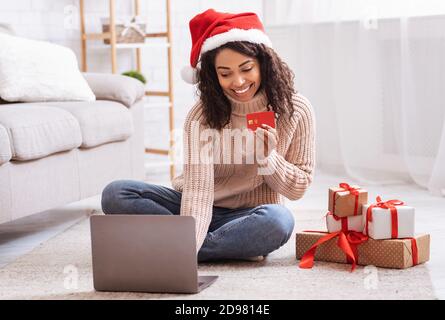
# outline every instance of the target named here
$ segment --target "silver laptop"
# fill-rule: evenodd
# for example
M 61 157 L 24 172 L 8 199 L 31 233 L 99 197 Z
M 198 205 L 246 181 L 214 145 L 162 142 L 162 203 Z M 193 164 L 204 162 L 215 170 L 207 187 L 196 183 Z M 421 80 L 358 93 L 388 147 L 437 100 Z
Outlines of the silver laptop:
M 217 276 L 198 276 L 195 231 L 195 221 L 193 217 L 185 216 L 145 215 L 95 215 L 90 218 L 91 231 L 93 274 L 94 288 L 98 291 L 127 291 L 169 293 L 197 293 L 210 285 L 216 280 Z

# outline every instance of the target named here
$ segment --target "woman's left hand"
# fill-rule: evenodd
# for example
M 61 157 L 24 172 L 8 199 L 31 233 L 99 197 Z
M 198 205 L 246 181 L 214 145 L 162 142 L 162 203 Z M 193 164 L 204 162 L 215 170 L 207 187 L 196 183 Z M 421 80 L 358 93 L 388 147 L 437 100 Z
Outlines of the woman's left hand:
M 262 124 L 261 127 L 258 127 L 255 132 L 255 143 L 263 143 L 264 147 L 264 152 L 257 152 L 256 145 L 255 146 L 255 153 L 258 161 L 260 161 L 267 157 L 276 147 L 278 143 L 278 137 L 277 130 L 266 124 Z

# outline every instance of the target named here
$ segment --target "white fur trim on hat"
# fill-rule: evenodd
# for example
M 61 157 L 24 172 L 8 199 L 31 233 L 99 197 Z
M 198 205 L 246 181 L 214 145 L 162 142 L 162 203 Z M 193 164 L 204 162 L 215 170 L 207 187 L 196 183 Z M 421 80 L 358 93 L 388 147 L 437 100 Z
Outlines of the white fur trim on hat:
M 181 76 L 184 81 L 191 84 L 196 84 L 198 81 L 197 74 L 198 70 L 195 68 L 190 67 L 192 66 L 184 66 L 181 70 Z
M 201 50 L 200 55 L 206 52 L 214 49 L 220 46 L 229 42 L 236 41 L 246 41 L 259 44 L 264 44 L 267 46 L 272 48 L 272 43 L 268 36 L 262 31 L 258 29 L 247 29 L 249 30 L 234 28 L 228 31 L 211 37 L 206 39 L 203 44 Z

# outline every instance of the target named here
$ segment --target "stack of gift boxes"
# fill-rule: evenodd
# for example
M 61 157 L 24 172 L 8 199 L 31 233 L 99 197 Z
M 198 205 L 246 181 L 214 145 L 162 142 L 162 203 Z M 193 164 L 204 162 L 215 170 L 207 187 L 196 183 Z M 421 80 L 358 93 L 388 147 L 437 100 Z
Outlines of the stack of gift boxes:
M 374 203 L 368 203 L 368 191 L 357 186 L 351 186 L 346 183 L 340 183 L 338 187 L 329 188 L 329 210 L 325 217 L 328 231 L 304 231 L 296 234 L 296 255 L 300 262 L 300 268 L 311 268 L 315 260 L 343 263 L 351 263 L 354 270 L 355 265 L 373 265 L 378 267 L 395 268 L 407 268 L 428 261 L 429 257 L 430 236 L 426 234 L 416 235 L 414 231 L 415 223 L 415 209 L 399 200 L 391 200 L 383 201 L 379 196 Z

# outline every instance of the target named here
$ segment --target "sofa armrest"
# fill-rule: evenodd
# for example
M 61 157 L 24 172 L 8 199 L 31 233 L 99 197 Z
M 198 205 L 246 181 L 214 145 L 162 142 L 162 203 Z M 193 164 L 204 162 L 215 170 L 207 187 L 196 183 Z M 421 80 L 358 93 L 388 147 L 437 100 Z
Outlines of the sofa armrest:
M 95 95 L 97 100 L 108 100 L 120 102 L 126 106 L 129 107 L 144 96 L 145 92 L 145 86 L 139 81 L 130 77 L 121 75 L 100 73 L 82 73 L 88 84 Z

